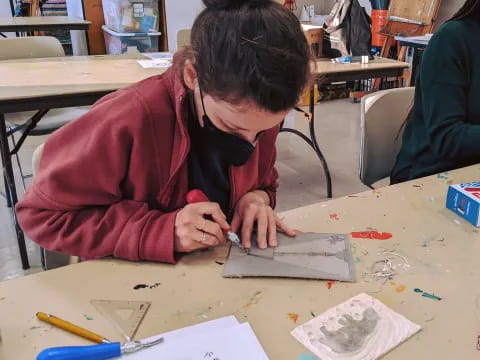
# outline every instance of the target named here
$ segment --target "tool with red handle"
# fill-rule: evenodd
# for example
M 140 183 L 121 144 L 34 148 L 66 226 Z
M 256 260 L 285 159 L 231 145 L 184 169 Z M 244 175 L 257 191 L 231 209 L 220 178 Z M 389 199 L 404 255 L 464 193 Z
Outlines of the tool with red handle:
M 197 189 L 192 189 L 194 190 L 189 191 L 186 196 L 187 203 L 191 204 L 195 203 L 204 202 L 209 202 L 208 198 L 201 190 Z M 231 231 L 228 231 L 227 234 L 228 239 L 236 246 L 246 251 L 246 250 L 243 246 L 239 237 L 237 234 Z

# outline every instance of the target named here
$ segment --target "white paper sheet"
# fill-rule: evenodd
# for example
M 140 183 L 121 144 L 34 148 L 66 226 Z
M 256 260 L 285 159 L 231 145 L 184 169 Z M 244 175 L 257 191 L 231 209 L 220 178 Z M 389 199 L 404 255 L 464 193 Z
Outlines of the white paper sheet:
M 141 54 L 151 59 L 164 59 L 169 60 L 173 59 L 173 53 L 167 52 L 153 52 L 149 53 L 143 53 Z
M 163 334 L 164 342 L 151 348 L 144 349 L 133 354 L 121 357 L 130 360 L 156 360 L 160 359 L 177 360 L 243 360 L 247 359 L 264 360 L 268 359 L 249 324 L 245 323 L 239 325 L 234 316 L 219 319 L 184 328 Z M 157 339 L 159 335 L 152 337 Z
M 291 334 L 311 351 L 323 360 L 372 360 L 377 359 L 401 343 L 420 330 L 420 326 L 410 321 L 387 307 L 379 301 L 366 294 L 362 293 L 337 306 L 333 307 L 321 315 L 294 329 Z
M 171 66 L 172 64 L 171 60 L 165 59 L 153 59 L 151 60 L 137 60 L 138 63 L 144 68 L 167 68 Z

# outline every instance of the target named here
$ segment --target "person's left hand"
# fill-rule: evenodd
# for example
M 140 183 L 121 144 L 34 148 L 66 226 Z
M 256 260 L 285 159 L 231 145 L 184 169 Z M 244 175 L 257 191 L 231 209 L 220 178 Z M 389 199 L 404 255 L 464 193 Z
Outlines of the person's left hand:
M 269 198 L 266 192 L 258 190 L 247 193 L 240 198 L 236 205 L 233 218 L 231 225 L 232 231 L 237 233 L 241 226 L 241 234 L 239 234 L 242 240 L 242 245 L 246 248 L 251 248 L 251 237 L 254 226 L 256 224 L 257 239 L 258 247 L 262 249 L 269 247 L 273 247 L 277 246 L 277 228 L 285 233 L 289 236 L 295 236 L 296 232 L 285 225 L 269 205 Z

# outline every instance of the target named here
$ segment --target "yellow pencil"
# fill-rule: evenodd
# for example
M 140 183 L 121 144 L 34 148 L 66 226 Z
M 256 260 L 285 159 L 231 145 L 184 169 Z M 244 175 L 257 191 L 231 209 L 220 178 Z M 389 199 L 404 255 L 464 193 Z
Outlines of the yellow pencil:
M 48 323 L 62 329 L 97 343 L 110 343 L 110 341 L 102 336 L 83 328 L 61 319 L 55 316 L 38 311 L 36 315 L 38 319 Z

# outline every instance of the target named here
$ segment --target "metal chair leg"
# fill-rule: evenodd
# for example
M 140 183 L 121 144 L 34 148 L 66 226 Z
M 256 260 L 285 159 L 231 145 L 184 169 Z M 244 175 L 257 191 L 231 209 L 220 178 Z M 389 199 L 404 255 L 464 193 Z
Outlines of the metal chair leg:
M 8 190 L 11 203 L 13 218 L 22 265 L 23 269 L 28 269 L 30 268 L 26 246 L 24 235 L 18 223 L 15 211 L 15 206 L 18 200 L 11 158 L 9 148 L 4 114 L 0 113 L 0 150 L 2 161 L 4 177 L 6 181 L 6 187 Z
M 25 180 L 26 176 L 24 175 L 22 166 L 21 165 L 19 156 L 17 151 L 15 154 L 16 162 L 20 173 L 22 184 L 23 190 L 25 193 L 26 189 L 26 185 Z M 15 136 L 13 132 L 10 137 L 12 142 L 13 148 L 17 147 L 16 146 Z
M 7 203 L 7 207 L 11 208 L 11 199 L 8 184 L 7 186 L 7 181 L 5 175 L 4 178 L 5 193 L 3 194 L 4 193 L 0 194 L 4 197 L 5 197 Z M 3 160 L 2 158 L 2 162 L 3 164 Z

